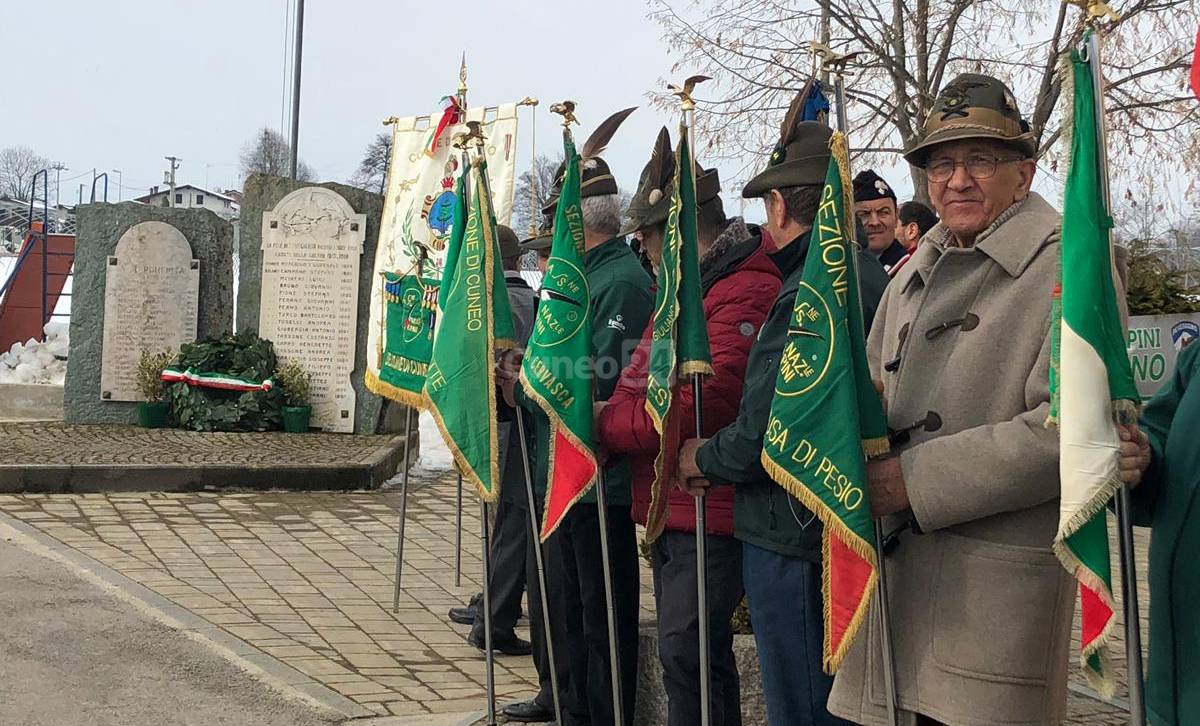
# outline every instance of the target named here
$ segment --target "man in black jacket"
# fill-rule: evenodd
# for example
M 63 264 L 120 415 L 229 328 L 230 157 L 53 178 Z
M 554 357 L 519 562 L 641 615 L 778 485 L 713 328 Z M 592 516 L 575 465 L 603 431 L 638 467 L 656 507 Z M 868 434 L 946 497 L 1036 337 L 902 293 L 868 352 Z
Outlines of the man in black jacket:
M 830 129 L 816 122 L 800 122 L 785 130 L 767 169 L 747 183 L 742 196 L 763 199 L 768 216 L 764 227 L 778 250 L 770 255 L 784 276 L 783 286 L 751 351 L 737 420 L 710 438 L 686 441 L 681 454 L 679 475 L 696 494 L 711 485 L 735 485 L 735 536 L 743 544 L 743 578 L 755 631 L 769 721 L 774 724 L 846 724 L 828 713 L 826 703 L 833 679 L 822 671 L 823 621 L 821 555 L 822 523 L 766 474 L 759 459 L 784 346 L 828 166 Z M 873 255 L 858 253 L 864 320 L 870 322 L 889 278 Z
M 497 652 L 507 655 L 530 655 L 531 644 L 517 636 L 514 628 L 521 613 L 521 602 L 527 583 L 535 573 L 526 573 L 526 541 L 528 537 L 528 508 L 519 443 L 513 428 L 511 408 L 502 404 L 498 406 L 501 422 L 501 476 L 500 499 L 496 506 L 491 543 L 492 570 L 490 579 L 492 643 Z M 529 338 L 533 325 L 536 294 L 520 275 L 517 265 L 521 252 L 516 234 L 508 226 L 498 225 L 497 236 L 517 342 L 523 346 Z M 468 641 L 482 651 L 485 644 L 483 625 L 482 593 L 473 597 L 468 606 L 452 608 L 448 614 L 452 621 L 473 626 Z

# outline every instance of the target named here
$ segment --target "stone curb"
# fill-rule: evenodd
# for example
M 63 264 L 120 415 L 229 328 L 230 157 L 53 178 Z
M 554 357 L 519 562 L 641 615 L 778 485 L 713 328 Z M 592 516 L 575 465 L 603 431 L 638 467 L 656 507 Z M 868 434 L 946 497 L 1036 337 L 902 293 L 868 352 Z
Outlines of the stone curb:
M 196 491 L 213 488 L 329 490 L 377 489 L 397 471 L 403 456 L 403 437 L 395 436 L 379 445 L 368 460 L 362 463 L 317 465 L 283 463 L 242 467 L 232 466 L 157 463 L 151 464 L 60 464 L 42 465 L 0 464 L 0 493 L 110 493 L 140 491 Z
M 71 568 L 80 576 L 134 606 L 155 620 L 178 631 L 208 648 L 278 692 L 311 705 L 330 716 L 356 720 L 375 716 L 374 713 L 301 672 L 270 656 L 246 642 L 109 567 L 19 520 L 0 512 L 0 535 L 33 553 L 59 562 Z

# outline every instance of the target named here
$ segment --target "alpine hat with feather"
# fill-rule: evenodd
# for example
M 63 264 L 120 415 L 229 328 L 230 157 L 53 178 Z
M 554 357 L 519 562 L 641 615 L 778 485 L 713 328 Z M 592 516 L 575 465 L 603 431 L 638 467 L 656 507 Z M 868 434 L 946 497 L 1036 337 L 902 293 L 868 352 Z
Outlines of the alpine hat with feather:
M 520 248 L 522 252 L 547 250 L 551 248 L 553 239 L 553 222 L 557 204 L 557 197 L 550 200 L 542 214 L 541 223 L 536 230 L 530 229 L 530 236 L 520 242 Z
M 664 126 L 659 132 L 651 158 L 643 170 L 638 187 L 630 202 L 621 236 L 629 235 L 638 230 L 665 222 L 669 214 L 673 194 L 676 160 L 668 129 Z M 701 207 L 719 196 L 720 192 L 719 172 L 715 169 L 703 170 L 697 164 L 695 168 L 696 186 L 696 205 Z
M 606 149 L 609 142 L 622 122 L 637 108 L 636 105 L 613 114 L 597 127 L 581 148 L 579 152 L 582 160 L 580 194 L 581 198 L 619 194 L 619 189 L 617 183 L 608 165 L 600 156 Z M 552 214 L 562 186 L 566 165 L 564 160 L 556 170 L 554 187 L 550 200 L 542 210 L 546 214 Z
M 826 125 L 813 121 L 803 121 L 803 115 L 812 84 L 811 79 L 792 101 L 781 126 L 780 138 L 769 159 L 767 168 L 751 179 L 742 190 L 743 198 L 759 198 L 772 189 L 780 189 L 800 186 L 823 185 L 831 154 L 829 146 L 831 131 Z
M 1003 82 L 993 77 L 979 74 L 963 73 L 950 82 L 940 92 L 926 121 L 920 140 L 904 153 L 904 157 L 912 165 L 924 167 L 932 147 L 950 141 L 973 139 L 989 139 L 1003 142 L 1028 158 L 1033 158 L 1037 151 L 1037 135 L 1021 115 L 1014 96 Z

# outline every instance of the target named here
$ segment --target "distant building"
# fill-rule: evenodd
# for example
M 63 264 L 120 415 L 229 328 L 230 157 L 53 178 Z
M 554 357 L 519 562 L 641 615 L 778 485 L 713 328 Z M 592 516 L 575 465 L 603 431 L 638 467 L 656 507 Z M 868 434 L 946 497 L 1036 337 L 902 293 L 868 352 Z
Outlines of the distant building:
M 211 191 L 188 184 L 175 186 L 174 199 L 169 188 L 152 187 L 149 194 L 136 198 L 134 201 L 154 206 L 194 209 L 198 208 L 207 209 L 228 220 L 238 217 L 240 205 L 240 193 L 236 193 L 237 197 L 228 192 L 224 193 Z

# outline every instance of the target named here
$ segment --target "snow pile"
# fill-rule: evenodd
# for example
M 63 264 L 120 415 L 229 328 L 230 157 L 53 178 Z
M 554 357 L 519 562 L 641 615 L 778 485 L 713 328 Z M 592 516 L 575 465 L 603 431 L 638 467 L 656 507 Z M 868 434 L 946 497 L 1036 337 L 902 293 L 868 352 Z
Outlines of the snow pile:
M 30 339 L 24 343 L 17 342 L 6 352 L 0 355 L 0 383 L 36 384 L 63 385 L 69 346 L 69 326 L 68 322 L 52 321 L 44 326 L 45 342 Z

